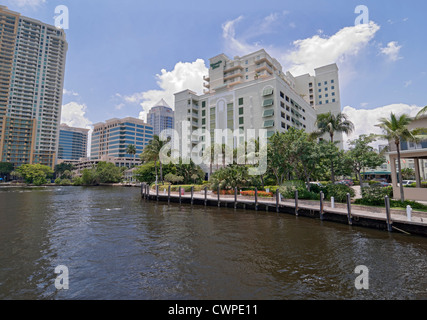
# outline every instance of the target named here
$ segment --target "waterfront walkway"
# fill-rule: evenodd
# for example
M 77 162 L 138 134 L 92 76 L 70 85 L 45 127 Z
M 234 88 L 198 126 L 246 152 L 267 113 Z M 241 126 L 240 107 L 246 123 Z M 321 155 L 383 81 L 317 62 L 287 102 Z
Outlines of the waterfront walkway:
M 326 221 L 333 221 L 358 226 L 370 227 L 383 230 L 394 231 L 409 234 L 415 234 L 427 236 L 427 213 L 413 210 L 410 222 L 407 216 L 406 210 L 390 209 L 389 219 L 385 208 L 354 205 L 353 203 L 349 208 L 347 204 L 335 203 L 333 208 L 330 202 L 323 202 L 323 208 L 319 201 L 298 200 L 298 208 L 296 211 L 296 203 L 294 199 L 261 198 L 237 196 L 237 198 L 233 195 L 221 195 L 218 202 L 218 195 L 208 191 L 205 197 L 204 191 L 200 192 L 194 192 L 192 197 L 191 192 L 186 192 L 180 196 L 178 192 L 172 192 L 168 196 L 168 190 L 161 188 L 158 193 L 154 190 L 149 190 L 149 195 L 145 194 L 144 188 L 141 188 L 141 194 L 143 198 L 160 201 L 188 203 L 196 205 L 201 205 L 253 210 L 285 213 L 313 218 L 317 218 Z

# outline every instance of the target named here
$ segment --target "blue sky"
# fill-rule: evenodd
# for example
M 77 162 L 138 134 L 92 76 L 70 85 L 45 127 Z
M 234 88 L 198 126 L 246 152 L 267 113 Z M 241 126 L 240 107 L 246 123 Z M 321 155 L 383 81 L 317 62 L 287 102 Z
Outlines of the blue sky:
M 341 98 L 343 110 L 354 120 L 357 134 L 372 132 L 374 123 L 381 116 L 388 116 L 391 111 L 414 114 L 427 103 L 425 92 L 427 79 L 426 46 L 424 33 L 427 29 L 427 21 L 424 17 L 427 7 L 425 1 L 377 1 L 326 0 L 276 1 L 272 0 L 256 1 L 198 1 L 76 0 L 6 0 L 4 4 L 10 9 L 44 22 L 54 24 L 55 6 L 64 5 L 69 8 L 69 28 L 66 32 L 69 45 L 67 59 L 63 105 L 63 121 L 71 125 L 88 127 L 92 124 L 114 117 L 134 116 L 144 118 L 149 108 L 162 98 L 173 105 L 173 93 L 188 88 L 201 93 L 203 81 L 201 77 L 207 73 L 208 59 L 222 52 L 230 56 L 241 55 L 263 48 L 280 61 L 285 71 L 289 70 L 296 75 L 307 72 L 324 64 L 336 62 L 340 68 Z M 370 23 L 361 28 L 355 27 L 355 9 L 359 4 L 368 7 Z

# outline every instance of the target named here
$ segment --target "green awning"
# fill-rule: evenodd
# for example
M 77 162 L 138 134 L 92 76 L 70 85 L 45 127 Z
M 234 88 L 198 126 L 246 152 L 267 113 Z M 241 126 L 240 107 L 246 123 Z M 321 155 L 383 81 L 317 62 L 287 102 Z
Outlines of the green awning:
M 263 91 L 263 96 L 267 96 L 272 95 L 274 91 L 273 92 L 273 88 L 268 88 Z
M 270 110 L 265 110 L 263 114 L 263 117 L 269 117 L 274 115 L 274 109 L 268 109 Z
M 269 121 L 265 121 L 264 124 L 264 128 L 266 128 L 273 127 L 274 125 L 274 120 L 267 120 Z
M 272 105 L 274 104 L 274 100 L 272 99 L 268 99 L 263 102 L 263 107 L 273 106 Z

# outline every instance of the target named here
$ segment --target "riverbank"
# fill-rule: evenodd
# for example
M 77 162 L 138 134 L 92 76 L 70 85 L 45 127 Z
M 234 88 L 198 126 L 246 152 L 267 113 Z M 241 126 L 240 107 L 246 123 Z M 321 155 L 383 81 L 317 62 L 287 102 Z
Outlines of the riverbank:
M 187 193 L 180 195 L 176 192 L 171 192 L 170 195 L 164 190 L 158 194 L 151 189 L 147 194 L 145 189 L 141 187 L 141 196 L 148 200 L 196 205 L 233 208 L 239 209 L 282 213 L 334 222 L 347 224 L 353 226 L 372 228 L 385 231 L 403 233 L 409 235 L 414 235 L 427 236 L 427 213 L 420 211 L 412 211 L 412 216 L 409 222 L 405 211 L 397 209 L 390 209 L 388 216 L 385 208 L 373 207 L 354 205 L 341 204 L 326 202 L 321 203 L 316 201 L 299 200 L 295 204 L 295 200 L 285 199 L 276 199 L 235 196 L 220 196 L 210 193 L 199 192 L 191 194 Z

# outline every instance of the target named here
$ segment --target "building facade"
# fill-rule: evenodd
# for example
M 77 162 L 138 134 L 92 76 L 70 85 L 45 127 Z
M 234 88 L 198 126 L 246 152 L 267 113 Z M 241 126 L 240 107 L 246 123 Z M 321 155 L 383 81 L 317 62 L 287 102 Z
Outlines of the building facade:
M 91 149 L 91 160 L 99 160 L 106 156 L 117 158 L 124 158 L 137 159 L 139 155 L 143 152 L 144 147 L 153 139 L 153 127 L 147 124 L 142 120 L 130 117 L 122 119 L 112 119 L 102 123 L 95 124 L 92 136 Z M 127 149 L 129 145 L 134 145 L 136 149 L 136 155 L 127 154 Z
M 168 129 L 174 129 L 174 111 L 163 99 L 153 107 L 149 112 L 147 118 L 147 123 L 153 127 L 153 134 L 159 136 L 162 131 Z
M 81 158 L 87 158 L 88 149 L 88 137 L 89 129 L 70 127 L 65 124 L 61 124 L 60 127 L 59 143 L 58 152 L 58 160 L 78 160 Z
M 289 73 L 284 74 L 279 62 L 262 49 L 251 54 L 241 57 L 236 57 L 232 60 L 223 54 L 210 59 L 210 65 L 209 76 L 203 77 L 205 90 L 203 95 L 198 95 L 194 92 L 187 90 L 175 94 L 175 127 L 181 138 L 188 142 L 186 147 L 191 149 L 204 140 L 194 139 L 191 133 L 186 135 L 182 127 L 183 121 L 190 122 L 190 131 L 194 132 L 199 129 L 210 134 L 212 144 L 214 141 L 214 130 L 219 129 L 224 130 L 228 129 L 240 133 L 232 139 L 234 149 L 245 141 L 245 132 L 249 129 L 265 129 L 269 138 L 276 132 L 283 132 L 292 127 L 310 132 L 316 130 L 317 115 L 331 111 L 335 114 L 341 112 L 338 76 L 338 69 L 335 64 L 317 69 L 315 76 L 306 75 L 295 77 Z M 320 89 L 322 94 L 315 95 Z
M 427 167 L 427 140 L 418 143 L 403 141 L 401 141 L 401 161 L 404 163 L 413 163 L 413 167 L 415 174 L 416 188 L 405 188 L 404 193 L 405 199 L 410 200 L 427 201 L 427 188 L 422 188 L 422 183 L 426 176 Z M 396 199 L 400 199 L 400 185 L 401 179 L 398 171 L 397 154 L 396 146 L 394 142 L 390 142 L 389 148 L 390 152 L 389 154 L 391 169 L 392 183 L 394 192 L 394 196 Z M 427 115 L 413 121 L 408 125 L 408 129 L 411 130 L 419 128 L 427 128 Z
M 17 167 L 23 164 L 32 163 L 39 163 L 53 167 L 57 160 L 57 153 L 59 141 L 59 128 L 61 116 L 62 100 L 66 55 L 68 47 L 64 31 L 55 27 L 27 17 L 22 16 L 18 13 L 8 10 L 5 6 L 0 6 L 0 134 L 0 161 L 13 163 Z

